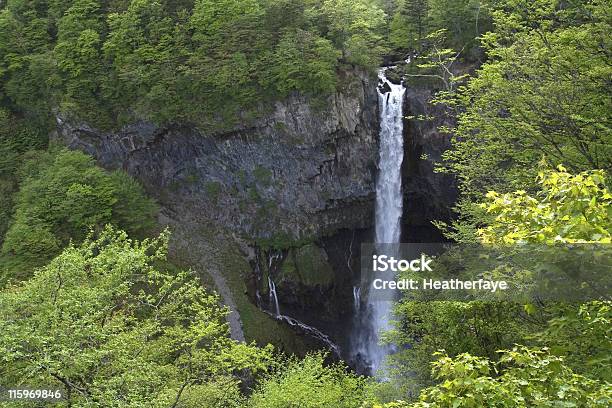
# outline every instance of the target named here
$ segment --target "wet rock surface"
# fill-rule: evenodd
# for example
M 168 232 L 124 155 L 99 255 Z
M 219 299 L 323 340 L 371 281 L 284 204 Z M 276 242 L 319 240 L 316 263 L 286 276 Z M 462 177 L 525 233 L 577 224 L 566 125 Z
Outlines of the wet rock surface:
M 442 154 L 451 147 L 450 135 L 439 131 L 440 126 L 454 126 L 454 119 L 442 106 L 434 106 L 429 103 L 435 91 L 426 86 L 408 85 L 405 95 L 404 106 L 404 163 L 402 167 L 404 206 L 402 225 L 402 242 L 438 242 L 443 239 L 439 231 L 430 223 L 435 220 L 450 221 L 453 216 L 452 209 L 457 198 L 456 180 L 452 175 L 434 172 L 435 163 L 441 161 Z

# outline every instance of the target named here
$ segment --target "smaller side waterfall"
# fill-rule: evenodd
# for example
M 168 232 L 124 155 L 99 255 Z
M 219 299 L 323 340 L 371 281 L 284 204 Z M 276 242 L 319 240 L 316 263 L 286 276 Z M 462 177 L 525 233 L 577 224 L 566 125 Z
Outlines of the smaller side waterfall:
M 354 311 L 357 312 L 360 310 L 361 306 L 361 288 L 357 286 L 353 286 L 353 291 Z
M 287 254 L 287 251 L 277 250 L 270 250 L 268 251 L 255 248 L 255 261 L 253 267 L 255 282 L 257 286 L 255 293 L 258 308 L 272 318 L 289 326 L 297 333 L 303 335 L 310 337 L 329 349 L 336 358 L 341 359 L 341 350 L 340 346 L 334 343 L 331 338 L 320 330 L 301 321 L 293 317 L 281 313 L 278 294 L 274 277 L 279 283 L 279 270 Z M 268 290 L 267 305 L 265 299 L 265 283 L 267 279 Z
M 280 310 L 278 298 L 275 284 L 270 277 L 268 277 L 269 293 L 270 302 L 274 307 L 275 312 L 276 316 L 280 316 Z
M 283 315 L 277 315 L 276 319 L 283 322 L 316 339 L 326 346 L 336 357 L 341 358 L 341 351 L 340 347 L 333 342 L 331 338 L 318 329 L 314 327 L 308 325 L 296 319 L 289 316 Z

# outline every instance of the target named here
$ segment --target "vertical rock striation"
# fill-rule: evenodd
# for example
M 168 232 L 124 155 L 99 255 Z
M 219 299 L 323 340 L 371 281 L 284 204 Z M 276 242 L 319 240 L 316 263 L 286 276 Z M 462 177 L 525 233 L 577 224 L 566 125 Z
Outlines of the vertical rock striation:
M 374 181 L 377 158 L 377 116 L 375 79 L 363 73 L 347 72 L 342 77 L 342 89 L 324 101 L 296 95 L 275 104 L 272 111 L 221 134 L 209 134 L 187 125 L 172 125 L 161 127 L 145 122 L 133 124 L 113 133 L 100 132 L 85 125 L 71 123 L 59 117 L 57 137 L 70 148 L 81 149 L 93 155 L 103 167 L 123 169 L 140 180 L 152 195 L 157 197 L 164 207 L 178 213 L 184 213 L 214 221 L 250 239 L 281 245 L 284 241 L 326 235 L 340 228 L 366 227 L 371 225 L 374 202 Z

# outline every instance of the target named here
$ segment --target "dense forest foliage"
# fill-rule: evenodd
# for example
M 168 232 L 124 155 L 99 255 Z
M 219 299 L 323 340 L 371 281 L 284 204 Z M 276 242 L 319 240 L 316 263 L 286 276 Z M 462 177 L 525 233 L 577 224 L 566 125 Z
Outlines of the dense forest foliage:
M 139 184 L 123 172 L 102 170 L 90 156 L 50 144 L 49 135 L 59 117 L 110 130 L 141 119 L 160 124 L 187 122 L 211 133 L 258 116 L 274 101 L 300 93 L 322 100 L 342 87 L 342 73 L 348 69 L 373 74 L 384 59 L 400 62 L 406 83 L 427 82 L 437 93 L 435 101 L 456 124 L 439 130 L 450 133 L 454 143 L 436 167 L 457 177 L 460 191 L 456 222 L 438 225 L 453 241 L 491 245 L 581 243 L 611 244 L 612 227 L 611 159 L 612 155 L 612 8 L 609 0 L 72 0 L 7 0 L 0 15 L 0 387 L 41 384 L 62 388 L 67 402 L 56 406 L 119 407 L 533 407 L 612 407 L 612 304 L 605 298 L 581 304 L 428 301 L 404 298 L 396 304 L 397 323 L 385 338 L 402 347 L 391 357 L 388 379 L 380 383 L 355 374 L 342 364 L 329 364 L 322 353 L 300 358 L 280 355 L 275 349 L 232 341 L 224 317 L 228 312 L 194 274 L 166 262 L 169 232 L 160 232 L 155 220 L 158 209 Z
M 504 192 L 537 189 L 536 177 L 541 167 L 553 168 L 561 164 L 574 173 L 595 169 L 603 169 L 608 176 L 612 170 L 611 117 L 611 66 L 610 6 L 608 1 L 576 2 L 565 3 L 552 1 L 536 2 L 510 1 L 493 11 L 495 30 L 482 36 L 483 46 L 487 54 L 487 60 L 472 79 L 458 93 L 454 101 L 458 110 L 458 124 L 454 132 L 454 148 L 446 153 L 445 167 L 461 179 L 462 200 L 460 204 L 461 221 L 455 225 L 459 233 L 454 237 L 460 240 L 473 239 L 474 226 L 483 218 L 483 212 L 473 204 L 482 200 L 489 190 Z
M 222 121 L 246 120 L 262 102 L 285 96 L 294 91 L 319 95 L 331 92 L 338 86 L 336 72 L 343 64 L 356 65 L 371 69 L 376 66 L 383 51 L 384 12 L 369 1 L 293 0 L 135 1 L 14 1 L 10 0 L 0 16 L 0 72 L 3 84 L 2 96 L 11 107 L 29 118 L 35 118 L 44 124 L 58 110 L 100 127 L 112 127 L 139 119 L 149 119 L 157 122 L 178 121 L 193 122 L 204 128 L 217 128 Z

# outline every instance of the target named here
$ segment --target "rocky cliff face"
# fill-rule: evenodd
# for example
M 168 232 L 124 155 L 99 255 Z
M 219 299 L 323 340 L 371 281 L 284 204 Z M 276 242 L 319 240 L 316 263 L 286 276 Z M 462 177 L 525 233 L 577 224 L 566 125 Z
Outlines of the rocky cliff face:
M 402 242 L 437 242 L 443 239 L 439 232 L 430 222 L 436 220 L 449 221 L 452 217 L 452 208 L 457 198 L 456 182 L 453 176 L 434 172 L 434 163 L 439 162 L 443 152 L 451 147 L 449 135 L 439 131 L 440 126 L 454 126 L 454 118 L 448 114 L 443 107 L 430 105 L 434 93 L 430 86 L 408 85 L 406 90 L 404 104 L 404 160 L 402 168 L 404 204 Z
M 378 150 L 377 137 L 378 127 L 375 78 L 362 73 L 346 73 L 341 80 L 342 89 L 323 103 L 296 95 L 276 104 L 270 113 L 222 134 L 207 134 L 189 126 L 158 127 L 150 123 L 137 123 L 114 133 L 100 132 L 83 124 L 75 125 L 59 118 L 57 137 L 70 148 L 80 149 L 93 155 L 103 167 L 123 169 L 140 180 L 151 194 L 158 198 L 164 207 L 177 213 L 189 213 L 196 218 L 212 220 L 254 241 L 280 246 L 289 241 L 328 234 L 340 228 L 367 227 L 372 221 L 375 173 Z
M 270 280 L 274 282 L 280 312 L 323 331 L 345 350 L 353 313 L 353 286 L 359 279 L 359 243 L 372 241 L 379 126 L 376 77 L 354 72 L 343 74 L 342 89 L 323 103 L 296 95 L 276 104 L 270 112 L 221 134 L 210 134 L 188 126 L 159 127 L 145 122 L 134 124 L 114 133 L 106 133 L 58 118 L 57 139 L 71 148 L 83 150 L 94 156 L 104 168 L 122 168 L 141 181 L 147 189 L 163 205 L 165 222 L 177 231 L 189 230 L 182 239 L 178 232 L 170 250 L 197 270 L 210 274 L 225 304 L 236 310 L 230 323 L 234 337 L 241 340 L 243 327 L 247 338 L 252 339 L 253 327 L 261 326 L 261 320 L 241 322 L 240 317 L 252 319 L 253 312 L 245 313 L 246 302 L 268 311 L 272 317 L 277 312 L 270 291 Z M 404 141 L 403 184 L 404 197 L 403 242 L 429 242 L 441 239 L 430 221 L 437 219 L 448 219 L 455 194 L 451 177 L 433 173 L 433 163 L 449 145 L 448 136 L 438 133 L 437 126 L 446 123 L 443 113 L 427 105 L 432 95 L 429 89 L 409 86 L 405 94 L 404 115 L 411 117 L 404 122 Z M 231 255 L 249 261 L 251 272 L 232 277 L 231 266 L 223 264 L 215 254 L 215 240 L 233 240 L 242 244 L 242 251 Z M 217 227 L 204 230 L 225 230 L 223 237 L 216 233 L 198 233 L 201 227 L 212 223 Z M 430 120 L 416 120 L 418 116 L 434 118 Z M 191 261 L 190 252 L 197 257 Z

